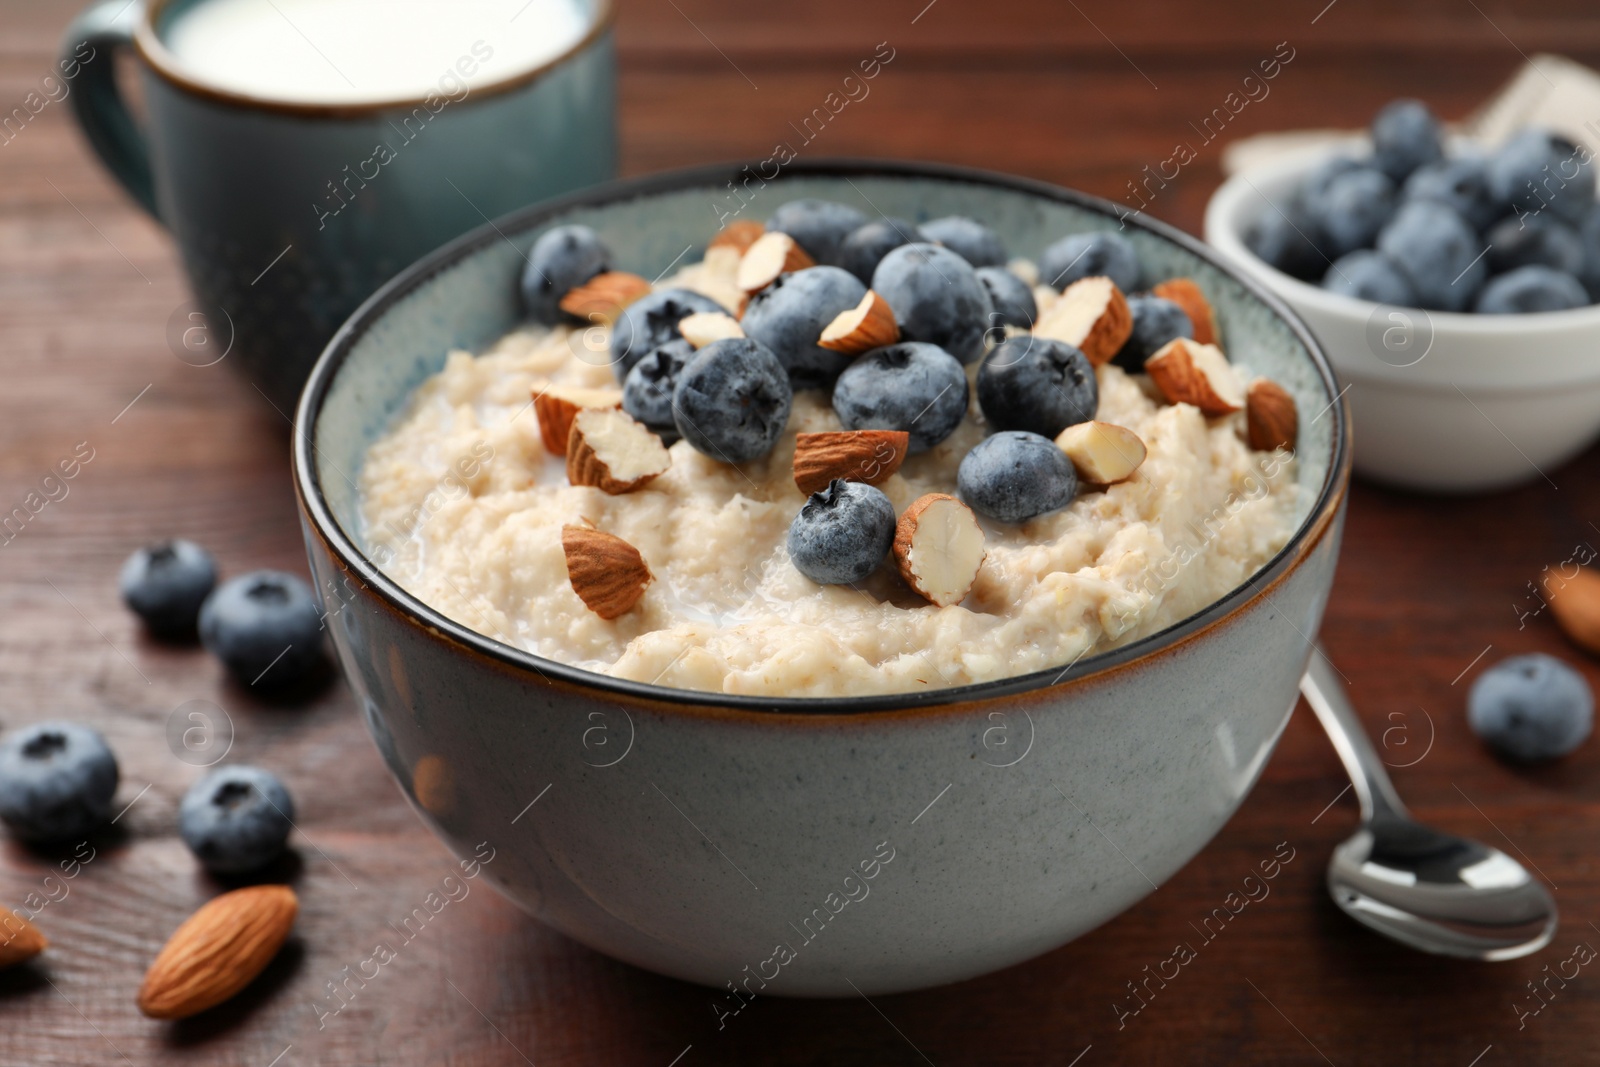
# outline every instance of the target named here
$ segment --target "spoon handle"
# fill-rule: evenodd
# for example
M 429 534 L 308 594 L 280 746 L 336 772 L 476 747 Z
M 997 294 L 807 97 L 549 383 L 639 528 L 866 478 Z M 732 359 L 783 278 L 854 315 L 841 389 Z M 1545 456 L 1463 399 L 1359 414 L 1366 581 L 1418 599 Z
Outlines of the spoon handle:
M 1300 687 L 1303 694 L 1325 730 L 1348 773 L 1357 794 L 1364 823 L 1384 814 L 1404 817 L 1408 814 L 1348 698 L 1344 687 L 1330 661 L 1318 646 L 1314 646 L 1313 653 Z

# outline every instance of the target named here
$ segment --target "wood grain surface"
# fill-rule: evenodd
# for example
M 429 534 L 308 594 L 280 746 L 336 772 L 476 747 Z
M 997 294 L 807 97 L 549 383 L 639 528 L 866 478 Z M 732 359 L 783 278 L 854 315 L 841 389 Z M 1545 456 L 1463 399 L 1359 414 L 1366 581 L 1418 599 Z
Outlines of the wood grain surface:
M 1536 1003 L 1527 988 L 1584 943 L 1600 946 L 1600 743 L 1550 768 L 1513 769 L 1478 746 L 1464 725 L 1464 690 L 1487 663 L 1538 649 L 1565 656 L 1600 677 L 1541 614 L 1518 625 L 1530 582 L 1581 544 L 1600 544 L 1600 453 L 1539 474 L 1523 489 L 1472 499 L 1436 499 L 1357 484 L 1324 637 L 1407 800 L 1422 819 L 1507 849 L 1551 883 L 1564 918 L 1554 945 L 1524 961 L 1475 965 L 1424 957 L 1364 932 L 1334 908 L 1322 888 L 1325 859 L 1354 825 L 1355 806 L 1333 752 L 1302 707 L 1253 794 L 1211 846 L 1140 905 L 1079 941 L 1007 972 L 928 993 L 826 1002 L 761 1001 L 719 1033 L 703 990 L 609 961 L 545 929 L 482 887 L 444 913 L 337 1016 L 318 1020 L 325 989 L 447 874 L 450 858 L 403 805 L 339 683 L 300 701 L 266 703 L 227 681 L 205 654 L 150 644 L 115 597 L 115 571 L 132 547 L 163 536 L 185 535 L 212 547 L 225 571 L 305 567 L 286 463 L 286 420 L 225 367 L 191 368 L 171 354 L 167 318 L 187 297 L 171 244 L 92 161 L 61 103 L 52 103 L 0 148 L 0 512 L 25 499 L 57 461 L 86 446 L 94 458 L 0 553 L 0 728 L 61 716 L 100 727 L 122 758 L 121 817 L 74 879 L 60 877 L 59 857 L 0 843 L 0 904 L 48 899 L 36 920 L 54 944 L 36 964 L 0 973 L 0 1064 L 646 1064 L 895 1064 L 978 1065 L 1198 1063 L 1425 1064 L 1600 1063 L 1600 973 L 1589 968 Z M 624 169 L 631 173 L 736 157 L 762 157 L 880 40 L 897 53 L 868 96 L 839 115 L 807 152 L 952 161 L 1010 171 L 1116 197 L 1283 41 L 1296 52 L 1267 97 L 1241 112 L 1223 139 L 1275 129 L 1359 125 L 1393 95 L 1422 95 L 1448 118 L 1466 114 L 1530 55 L 1545 49 L 1600 63 L 1600 20 L 1589 0 L 1328 0 L 1111 3 L 1106 0 L 917 0 L 736 3 L 732 0 L 622 0 L 619 21 Z M 199 872 L 174 832 L 177 799 L 198 773 L 168 749 L 168 719 L 189 700 L 226 710 L 236 755 L 279 769 L 300 802 L 291 877 L 304 906 L 292 946 L 240 1000 L 185 1024 L 156 1024 L 134 1010 L 140 977 L 169 931 L 219 887 Z M 0 112 L 9 112 L 44 76 L 72 4 L 0 0 Z M 1265 899 L 1248 907 L 1135 1016 L 1127 983 L 1142 979 L 1281 842 L 1294 852 Z M 1218 175 L 1218 141 L 1153 203 L 1151 213 L 1194 231 Z

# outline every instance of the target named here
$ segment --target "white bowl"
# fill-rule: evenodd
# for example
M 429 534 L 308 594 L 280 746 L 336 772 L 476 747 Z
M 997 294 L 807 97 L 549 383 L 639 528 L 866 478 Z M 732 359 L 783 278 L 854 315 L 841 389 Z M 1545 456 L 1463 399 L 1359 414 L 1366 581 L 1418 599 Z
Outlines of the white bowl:
M 1205 237 L 1232 265 L 1285 300 L 1315 332 L 1346 389 L 1353 412 L 1354 467 L 1360 475 L 1406 487 L 1457 492 L 1491 490 L 1543 478 L 1600 435 L 1600 305 L 1570 311 L 1517 315 L 1476 315 L 1394 307 L 1344 296 L 1295 279 L 1266 264 L 1247 249 L 1241 236 L 1259 213 L 1285 201 L 1309 171 L 1331 154 L 1323 148 L 1241 171 L 1226 182 L 1210 199 L 1205 218 Z

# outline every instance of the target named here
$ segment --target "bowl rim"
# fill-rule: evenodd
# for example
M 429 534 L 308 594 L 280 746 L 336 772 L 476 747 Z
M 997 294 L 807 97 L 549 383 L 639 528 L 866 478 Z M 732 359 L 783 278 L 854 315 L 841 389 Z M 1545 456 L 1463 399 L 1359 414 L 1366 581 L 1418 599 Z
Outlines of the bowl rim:
M 1417 308 L 1406 305 L 1390 305 L 1335 292 L 1287 274 L 1253 254 L 1243 239 L 1243 229 L 1235 221 L 1247 197 L 1268 198 L 1252 179 L 1274 182 L 1307 173 L 1322 162 L 1344 153 L 1350 144 L 1341 141 L 1335 145 L 1308 147 L 1287 151 L 1282 159 L 1273 159 L 1240 170 L 1227 177 L 1209 197 L 1204 214 L 1205 239 L 1229 257 L 1239 269 L 1261 275 L 1293 297 L 1326 314 L 1366 320 L 1377 308 L 1392 307 L 1424 314 L 1435 326 L 1492 337 L 1519 337 L 1537 328 L 1558 331 L 1583 328 L 1600 329 L 1600 302 L 1566 310 L 1502 314 L 1484 314 Z
M 517 674 L 645 704 L 657 711 L 747 713 L 766 721 L 785 715 L 813 718 L 935 711 L 1037 692 L 1060 692 L 1168 654 L 1265 597 L 1309 556 L 1332 527 L 1347 494 L 1352 462 L 1347 404 L 1329 360 L 1311 332 L 1284 300 L 1197 239 L 1168 224 L 1143 217 L 1131 219 L 1135 227 L 1183 248 L 1241 286 L 1285 323 L 1308 354 L 1330 403 L 1332 452 L 1325 477 L 1306 516 L 1284 547 L 1245 581 L 1204 608 L 1134 642 L 1052 668 L 989 681 L 917 691 L 830 697 L 760 696 L 675 688 L 609 676 L 527 652 L 458 623 L 404 589 L 367 558 L 330 512 L 314 461 L 316 428 L 325 398 L 350 351 L 376 320 L 432 278 L 513 233 L 524 233 L 573 208 L 599 206 L 702 186 L 721 188 L 753 164 L 734 161 L 655 173 L 606 183 L 518 209 L 475 229 L 429 253 L 386 282 L 342 324 L 315 363 L 296 407 L 291 460 L 296 491 L 309 535 L 314 533 L 337 563 L 388 608 L 414 626 Z M 1038 180 L 948 164 L 821 157 L 787 164 L 783 175 L 802 177 L 930 179 L 998 188 L 1073 206 L 1118 222 L 1118 206 L 1108 200 Z

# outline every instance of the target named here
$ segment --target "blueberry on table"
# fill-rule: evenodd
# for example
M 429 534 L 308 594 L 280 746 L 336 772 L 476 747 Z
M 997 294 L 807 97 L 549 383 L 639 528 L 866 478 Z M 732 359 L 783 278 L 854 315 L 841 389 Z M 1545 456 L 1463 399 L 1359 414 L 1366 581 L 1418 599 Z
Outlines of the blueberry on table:
M 1068 426 L 1094 419 L 1098 405 L 1098 385 L 1092 365 L 1079 349 L 1065 342 L 1032 335 L 1019 335 L 1004 342 L 989 353 L 979 370 L 976 381 L 978 400 L 986 420 L 998 430 L 1024 430 L 1052 439 Z
M 1594 706 L 1593 694 L 1583 676 L 1558 658 L 1542 654 L 1510 657 L 1487 670 L 1474 681 L 1468 697 L 1468 722 L 1474 732 L 1501 755 L 1522 761 L 1553 759 L 1570 753 L 1589 736 Z
M 1092 232 L 1069 235 L 1048 246 L 1038 260 L 1039 281 L 1060 291 L 1084 277 L 1107 276 L 1125 293 L 1141 288 L 1142 271 L 1132 243 L 1119 234 L 1111 232 Z
M 1170 300 L 1149 294 L 1139 294 L 1126 297 L 1132 320 L 1132 331 L 1128 339 L 1112 359 L 1113 363 L 1129 373 L 1141 373 L 1147 359 L 1169 342 L 1177 338 L 1193 339 L 1194 334 L 1192 321 L 1182 307 Z
M 970 218 L 962 216 L 949 216 L 925 222 L 919 227 L 923 240 L 939 244 L 963 257 L 975 268 L 1004 266 L 1010 257 L 1005 245 L 994 230 Z
M 900 246 L 921 240 L 917 227 L 907 220 L 896 218 L 884 218 L 868 222 L 849 233 L 839 247 L 837 265 L 850 272 L 865 284 L 870 285 L 875 268 L 887 254 Z
M 964 457 L 958 469 L 957 483 L 962 500 L 981 514 L 1000 522 L 1017 524 L 1069 505 L 1077 491 L 1077 477 L 1072 463 L 1052 440 L 1034 433 L 1004 430 L 983 440 Z
M 1497 204 L 1503 211 L 1521 216 L 1548 211 L 1572 224 L 1579 224 L 1592 208 L 1595 198 L 1594 178 L 1586 156 L 1572 142 L 1539 128 L 1529 127 L 1513 135 L 1490 158 L 1488 164 L 1489 188 Z
M 1481 230 L 1491 224 L 1501 213 L 1490 191 L 1487 160 L 1479 156 L 1463 156 L 1438 161 L 1421 166 L 1407 178 L 1401 192 L 1403 200 L 1434 200 L 1455 210 L 1474 227 Z
M 811 495 L 792 521 L 787 540 L 788 551 L 795 568 L 818 585 L 851 584 L 865 580 L 879 565 L 892 547 L 897 522 L 893 505 L 882 491 L 868 484 L 835 479 L 824 489 Z
M 795 389 L 829 386 L 854 357 L 822 347 L 817 343 L 825 327 L 839 314 L 857 306 L 866 294 L 866 287 L 857 277 L 839 267 L 821 266 L 779 275 L 771 284 L 751 297 L 740 322 L 746 336 L 766 345 L 786 368 Z
M 726 309 L 711 298 L 688 289 L 674 288 L 649 293 L 625 308 L 613 326 L 610 344 L 610 352 L 613 368 L 619 381 L 623 381 L 633 366 L 649 352 L 667 342 L 681 338 L 679 324 L 683 318 L 696 313 L 728 314 Z
M 1394 213 L 1397 197 L 1395 184 L 1384 172 L 1371 168 L 1357 168 L 1335 177 L 1315 195 L 1306 195 L 1305 211 L 1324 238 L 1324 252 L 1335 257 L 1360 248 L 1370 247 L 1378 232 Z
M 1576 229 L 1546 213 L 1520 218 L 1510 216 L 1495 224 L 1484 236 L 1490 250 L 1487 257 L 1491 272 L 1502 273 L 1524 266 L 1541 265 L 1571 274 L 1578 274 L 1583 268 L 1585 259 L 1583 241 Z
M 1412 201 L 1404 203 L 1378 237 L 1377 248 L 1398 266 L 1412 284 L 1418 307 L 1459 312 L 1469 308 L 1487 276 L 1488 268 L 1484 260 L 1485 243 L 1460 215 L 1445 205 L 1430 201 Z
M 1514 314 L 1568 310 L 1589 305 L 1588 293 L 1575 276 L 1545 266 L 1529 265 L 1494 277 L 1484 287 L 1478 298 L 1475 310 L 1481 314 Z
M 83 835 L 107 820 L 119 779 L 117 761 L 101 735 L 88 727 L 68 722 L 49 722 L 19 729 L 0 740 L 0 819 L 16 837 L 29 841 L 58 841 Z
M 611 253 L 592 229 L 581 225 L 566 225 L 553 228 L 538 238 L 528 256 L 520 284 L 524 308 L 532 319 L 546 325 L 556 325 L 565 317 L 557 305 L 568 291 L 610 269 Z
M 789 377 L 780 360 L 767 346 L 752 338 L 731 338 L 714 342 L 699 350 L 679 374 L 673 400 L 673 418 L 679 434 L 697 451 L 723 462 L 734 463 L 756 459 L 770 453 L 786 424 L 794 398 Z
M 140 548 L 127 558 L 120 572 L 119 585 L 122 599 L 144 622 L 151 633 L 159 637 L 173 637 L 193 634 L 201 605 L 216 583 L 217 571 L 213 558 L 205 549 L 190 541 L 175 539 Z
M 851 430 L 871 429 L 905 431 L 909 436 L 908 451 L 913 454 L 927 451 L 949 436 L 961 423 L 968 409 L 969 389 L 966 373 L 959 362 L 940 347 L 922 342 L 903 342 L 866 352 L 843 372 L 835 384 L 831 402 L 844 427 Z
M 913 243 L 896 248 L 883 258 L 874 273 L 871 288 L 881 295 L 894 311 L 903 339 L 937 345 L 962 363 L 971 363 L 982 355 L 993 309 L 989 294 L 967 261 L 949 249 L 926 243 Z
M 867 217 L 859 210 L 840 203 L 816 199 L 801 199 L 781 205 L 766 223 L 766 230 L 786 233 L 819 264 L 838 265 L 840 246 L 850 233 L 868 222 Z
M 633 365 L 624 381 L 622 391 L 622 407 L 629 415 L 665 439 L 669 435 L 674 442 L 678 436 L 672 413 L 672 402 L 678 377 L 696 351 L 687 340 L 680 338 L 657 347 Z
M 1025 281 L 1004 267 L 980 267 L 974 272 L 989 294 L 993 310 L 990 325 L 1002 327 L 1009 326 L 1031 330 L 1037 318 L 1037 305 L 1032 290 Z
M 1360 249 L 1342 256 L 1330 266 L 1322 281 L 1322 288 L 1347 296 L 1389 305 L 1407 307 L 1416 305 L 1416 296 L 1409 279 L 1391 259 L 1382 253 L 1371 249 Z
M 179 832 L 185 843 L 206 869 L 216 874 L 239 874 L 263 868 L 282 854 L 293 825 L 294 807 L 291 796 L 278 777 L 263 769 L 243 764 L 221 767 L 195 783 L 183 796 L 179 809 Z
M 1418 168 L 1443 158 L 1443 148 L 1440 123 L 1424 103 L 1413 99 L 1400 99 L 1390 103 L 1378 112 L 1371 124 L 1370 132 L 1373 143 L 1373 158 L 1376 165 L 1395 181 L 1403 181 Z
M 1297 199 L 1284 203 L 1265 203 L 1245 228 L 1242 237 L 1247 248 L 1260 259 L 1286 274 L 1302 280 L 1310 280 L 1321 277 L 1330 262 L 1319 245 L 1323 238 L 1317 225 Z
M 204 603 L 199 618 L 200 642 L 244 684 L 278 688 L 303 678 L 322 662 L 321 616 L 309 585 L 295 575 L 273 570 L 258 570 L 229 580 L 218 587 Z

